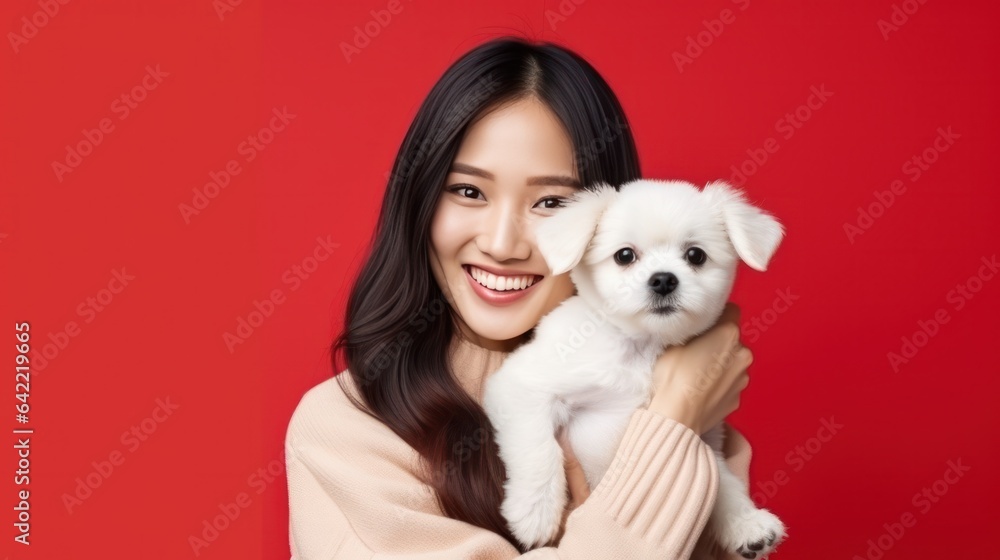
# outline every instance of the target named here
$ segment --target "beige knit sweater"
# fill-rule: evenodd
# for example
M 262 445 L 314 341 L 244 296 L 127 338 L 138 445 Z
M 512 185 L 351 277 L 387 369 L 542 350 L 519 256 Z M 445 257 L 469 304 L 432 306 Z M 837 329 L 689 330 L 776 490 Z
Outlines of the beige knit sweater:
M 634 412 L 610 469 L 585 502 L 569 515 L 559 546 L 534 549 L 523 555 L 498 534 L 443 515 L 429 486 L 417 479 L 420 466 L 418 454 L 386 426 L 356 408 L 347 399 L 335 377 L 308 390 L 297 407 L 288 426 L 285 447 L 290 511 L 289 526 L 292 559 L 304 560 L 337 559 L 357 560 L 372 559 L 421 560 L 458 559 L 498 560 L 515 558 L 536 559 L 730 559 L 705 538 L 700 538 L 718 491 L 718 467 L 710 447 L 687 426 L 645 409 Z M 491 351 L 457 337 L 449 350 L 458 382 L 481 403 L 484 379 L 498 368 L 506 353 Z M 731 469 L 747 481 L 751 448 L 740 433 L 727 425 L 726 457 Z M 349 390 L 356 391 L 350 376 L 345 375 Z

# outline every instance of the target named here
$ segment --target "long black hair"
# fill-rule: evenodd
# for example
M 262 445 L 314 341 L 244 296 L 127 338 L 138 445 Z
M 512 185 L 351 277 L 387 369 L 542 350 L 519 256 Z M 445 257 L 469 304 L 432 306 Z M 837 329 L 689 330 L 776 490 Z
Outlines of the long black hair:
M 430 264 L 430 227 L 441 189 L 467 129 L 481 115 L 498 105 L 533 96 L 547 105 L 559 119 L 572 141 L 578 176 L 584 188 L 592 188 L 600 181 L 616 187 L 642 176 L 632 133 L 621 105 L 607 83 L 586 60 L 566 48 L 550 43 L 534 43 L 515 37 L 501 37 L 478 46 L 453 63 L 433 87 L 419 109 L 398 151 L 384 196 L 369 255 L 351 289 L 343 331 L 331 347 L 334 372 L 346 371 L 358 388 L 363 404 L 344 388 L 354 405 L 384 423 L 419 453 L 431 473 L 427 481 L 435 491 L 444 514 L 500 534 L 523 552 L 500 514 L 505 472 L 492 436 L 492 427 L 482 407 L 464 391 L 450 370 L 448 347 L 457 332 L 455 310 L 449 305 L 435 279 Z M 347 364 L 343 370 L 337 356 L 342 353 Z

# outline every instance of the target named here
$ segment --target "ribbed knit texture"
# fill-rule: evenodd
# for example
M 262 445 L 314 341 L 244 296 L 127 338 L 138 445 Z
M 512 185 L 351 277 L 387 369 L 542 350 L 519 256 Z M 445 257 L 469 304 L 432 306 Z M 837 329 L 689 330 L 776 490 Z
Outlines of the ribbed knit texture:
M 285 445 L 290 512 L 290 543 L 293 560 L 337 559 L 360 560 L 371 558 L 409 560 L 472 559 L 486 560 L 519 558 L 534 559 L 612 560 L 681 559 L 693 558 L 728 559 L 705 539 L 700 539 L 718 492 L 719 469 L 711 449 L 691 428 L 643 408 L 634 412 L 609 470 L 585 502 L 569 515 L 559 546 L 539 548 L 522 555 L 502 537 L 484 529 L 443 516 L 429 487 L 417 477 L 421 465 L 417 453 L 384 425 L 353 407 L 334 378 L 309 390 L 297 406 L 288 427 Z M 480 403 L 485 379 L 498 368 L 506 353 L 491 351 L 457 338 L 451 349 L 451 360 L 461 385 Z M 748 477 L 750 446 L 739 432 L 727 426 L 727 463 L 746 481 Z M 349 390 L 356 390 L 347 375 Z

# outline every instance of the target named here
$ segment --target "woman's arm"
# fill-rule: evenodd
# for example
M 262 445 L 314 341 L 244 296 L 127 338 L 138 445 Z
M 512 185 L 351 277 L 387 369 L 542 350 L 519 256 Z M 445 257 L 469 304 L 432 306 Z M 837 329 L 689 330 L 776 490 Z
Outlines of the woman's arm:
M 739 395 L 749 382 L 746 369 L 752 362 L 752 353 L 739 342 L 740 309 L 735 304 L 728 303 L 715 326 L 685 344 L 668 348 L 653 365 L 654 395 L 648 409 L 685 426 L 695 433 L 703 433 L 706 429 L 719 423 L 739 406 Z M 750 447 L 744 436 L 725 423 L 725 434 L 723 454 L 730 469 L 747 485 L 749 480 Z M 586 485 L 579 475 L 567 472 L 570 491 L 576 489 L 569 505 L 587 504 Z M 699 553 L 698 558 L 726 558 L 713 551 L 711 556 Z M 703 542 L 703 524 L 696 527 L 695 535 Z M 686 559 L 693 550 L 685 547 L 684 556 L 673 556 Z M 564 528 L 568 537 L 570 513 Z M 715 497 L 713 493 L 708 506 L 714 505 Z M 564 451 L 570 446 L 563 440 Z
M 569 514 L 557 551 L 572 554 L 558 558 L 656 558 L 685 559 L 690 557 L 698 537 L 706 525 L 718 492 L 718 467 L 713 451 L 695 432 L 685 425 L 647 409 L 641 409 L 634 412 L 608 472 L 585 500 Z M 623 535 L 623 540 L 638 536 L 623 555 L 620 548 L 603 548 L 601 542 L 605 537 L 601 532 L 602 524 L 609 527 L 603 530 Z
M 450 558 L 532 559 L 653 558 L 688 558 L 706 524 L 718 490 L 718 467 L 711 449 L 690 427 L 645 409 L 634 412 L 610 469 L 585 502 L 570 514 L 559 546 L 536 549 L 522 555 L 499 534 L 442 515 L 428 487 L 415 476 L 416 453 L 384 426 L 351 406 L 333 380 L 315 387 L 303 399 L 291 420 L 285 441 L 290 513 L 291 557 L 303 560 L 343 558 L 353 560 L 369 558 L 408 560 Z
M 564 451 L 566 475 L 571 498 L 565 512 L 558 540 L 563 533 L 568 516 L 578 507 L 584 503 L 591 493 L 585 474 L 564 433 L 561 433 L 559 438 L 560 444 Z M 749 487 L 749 467 L 752 451 L 750 444 L 740 432 L 728 424 L 724 424 L 725 434 L 723 452 L 728 468 L 742 480 Z M 709 536 L 703 532 L 692 554 L 691 559 L 724 560 L 742 560 L 739 556 L 729 555 L 715 547 Z

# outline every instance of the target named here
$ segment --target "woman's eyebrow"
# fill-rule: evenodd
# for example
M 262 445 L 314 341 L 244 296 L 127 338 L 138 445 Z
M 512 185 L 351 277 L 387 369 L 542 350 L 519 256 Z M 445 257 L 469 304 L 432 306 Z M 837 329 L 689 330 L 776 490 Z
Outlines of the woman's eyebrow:
M 572 177 L 564 175 L 551 175 L 549 176 L 541 176 L 529 178 L 527 182 L 528 186 L 566 186 L 576 188 L 582 188 L 580 181 Z M 476 176 L 493 181 L 495 180 L 495 176 L 489 172 L 470 165 L 456 162 L 451 167 L 450 172 Z
M 540 185 L 541 186 L 565 186 L 579 189 L 582 188 L 581 182 L 572 177 L 561 175 L 554 176 L 547 176 L 533 177 L 529 179 L 527 184 L 530 186 Z

